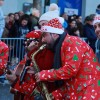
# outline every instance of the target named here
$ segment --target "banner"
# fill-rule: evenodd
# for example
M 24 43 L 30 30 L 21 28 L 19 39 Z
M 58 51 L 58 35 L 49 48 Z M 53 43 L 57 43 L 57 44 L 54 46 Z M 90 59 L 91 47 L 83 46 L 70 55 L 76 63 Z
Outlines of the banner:
M 82 5 L 82 0 L 58 0 L 58 5 L 60 8 L 60 13 L 63 14 L 65 9 L 66 8 L 73 9 L 77 9 L 78 11 L 78 15 L 81 15 Z
M 64 11 L 65 12 L 70 16 L 75 14 L 78 15 L 78 9 L 65 8 Z

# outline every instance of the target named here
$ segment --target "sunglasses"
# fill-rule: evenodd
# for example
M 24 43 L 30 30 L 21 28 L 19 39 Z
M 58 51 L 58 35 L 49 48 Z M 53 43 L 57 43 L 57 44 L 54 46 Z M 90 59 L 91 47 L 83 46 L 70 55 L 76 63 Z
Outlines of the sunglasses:
M 24 39 L 24 41 L 23 45 L 26 46 L 27 45 L 28 46 L 32 41 L 37 42 L 39 42 L 39 39 L 33 38 L 35 39 L 31 38 L 33 39 L 26 39 L 28 38 Z

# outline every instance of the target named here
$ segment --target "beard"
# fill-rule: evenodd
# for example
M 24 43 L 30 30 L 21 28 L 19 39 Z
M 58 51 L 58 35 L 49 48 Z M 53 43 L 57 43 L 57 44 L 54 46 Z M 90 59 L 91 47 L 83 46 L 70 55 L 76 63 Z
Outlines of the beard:
M 54 45 L 52 44 L 47 44 L 47 48 L 49 49 L 53 49 Z
M 54 45 L 54 41 L 50 42 L 52 43 L 47 43 L 45 42 L 41 44 L 46 44 L 46 48 L 51 49 L 53 49 Z

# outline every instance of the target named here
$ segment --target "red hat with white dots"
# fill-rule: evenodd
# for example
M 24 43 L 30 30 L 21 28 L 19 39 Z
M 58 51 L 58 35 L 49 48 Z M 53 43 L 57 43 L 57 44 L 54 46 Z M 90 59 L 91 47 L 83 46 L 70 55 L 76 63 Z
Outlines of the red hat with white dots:
M 63 34 L 64 30 L 61 23 L 60 22 L 58 18 L 53 18 L 55 19 L 50 20 L 48 23 L 41 27 L 41 30 L 42 32 L 46 32 L 58 34 Z
M 32 31 L 26 34 L 26 38 L 30 39 L 31 38 L 37 38 L 37 39 L 41 37 L 41 31 L 39 30 L 34 30 L 36 31 Z

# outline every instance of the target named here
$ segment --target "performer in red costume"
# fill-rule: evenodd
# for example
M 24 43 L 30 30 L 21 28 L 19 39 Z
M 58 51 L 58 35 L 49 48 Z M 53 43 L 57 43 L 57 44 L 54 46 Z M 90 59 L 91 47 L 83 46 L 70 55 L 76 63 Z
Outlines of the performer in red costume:
M 23 100 L 34 100 L 34 96 L 30 96 L 35 88 L 36 88 L 36 83 L 34 75 L 31 69 L 33 65 L 31 62 L 29 67 L 28 65 L 28 69 L 24 79 L 21 85 L 20 84 L 20 80 L 18 74 L 16 73 L 18 73 L 17 67 L 15 72 L 12 72 L 12 75 L 8 75 L 8 73 L 6 76 L 9 81 L 14 83 L 16 84 L 12 85 L 13 89 L 17 92 L 19 92 L 23 94 L 24 94 L 24 98 L 20 99 Z M 31 54 L 35 52 L 38 48 L 39 44 L 40 46 L 39 40 L 41 35 L 41 31 L 33 31 L 29 33 L 26 36 L 27 40 L 28 39 L 25 43 L 26 46 L 25 46 L 28 52 L 27 55 L 27 57 L 25 56 L 26 58 L 19 63 L 18 67 L 22 67 L 24 65 L 25 65 L 27 58 L 29 59 L 31 59 Z M 53 54 L 54 56 L 53 52 L 49 51 L 51 50 L 45 49 L 41 51 L 36 55 L 35 59 L 36 61 L 36 62 L 39 67 L 40 70 L 46 69 L 45 70 L 51 69 L 53 62 Z M 48 87 L 50 93 L 53 89 L 54 91 L 54 85 L 51 81 L 51 83 L 47 83 L 47 87 Z M 31 40 L 33 39 L 33 40 L 30 44 L 29 41 Z M 17 100 L 19 100 L 18 97 Z M 18 68 L 20 69 L 22 68 Z M 15 75 L 17 74 L 17 76 Z M 14 99 L 16 100 L 16 98 Z
M 43 42 L 47 43 L 49 48 L 51 48 L 55 50 L 54 61 L 53 69 L 49 70 L 44 70 L 36 74 L 35 75 L 37 82 L 42 81 L 54 81 L 58 80 L 63 82 L 62 86 L 63 87 L 53 92 L 52 95 L 53 95 L 55 100 L 99 100 L 100 98 L 100 65 L 97 60 L 95 55 L 92 50 L 87 43 L 86 43 L 79 38 L 78 37 L 70 36 L 65 34 L 61 24 L 57 18 L 54 19 L 50 20 L 46 25 L 42 26 L 41 30 L 43 33 L 42 38 L 42 42 Z M 64 93 L 63 98 L 61 92 Z M 59 92 L 60 90 L 60 94 Z M 60 99 L 61 98 L 63 99 Z
M 4 42 L 0 41 L 0 75 L 4 74 L 4 71 L 6 67 L 8 61 L 9 49 L 8 47 Z

